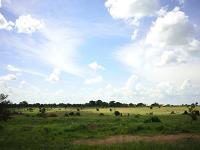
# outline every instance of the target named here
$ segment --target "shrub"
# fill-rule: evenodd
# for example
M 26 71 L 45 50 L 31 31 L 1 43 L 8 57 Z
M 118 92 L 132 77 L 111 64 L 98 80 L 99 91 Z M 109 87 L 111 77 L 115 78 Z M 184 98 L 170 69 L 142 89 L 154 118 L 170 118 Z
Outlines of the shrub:
M 116 116 L 120 116 L 120 112 L 119 111 L 115 111 L 114 114 Z
M 96 108 L 97 111 L 99 111 L 99 108 Z
M 159 119 L 160 118 L 156 116 L 152 116 L 148 118 L 143 122 L 146 123 L 157 122 L 161 122 L 161 120 Z
M 198 117 L 200 114 L 199 110 L 194 110 L 194 112 Z
M 197 117 L 197 113 L 196 115 L 195 111 L 192 111 L 190 114 L 190 115 L 192 119 L 192 121 L 196 121 L 198 118 Z
M 80 111 L 79 107 L 77 110 L 78 111 Z
M 112 109 L 110 107 L 110 112 L 112 112 Z
M 40 113 L 36 114 L 36 116 L 46 118 L 47 117 L 46 113 Z
M 185 110 L 183 114 L 186 115 L 189 113 L 186 111 Z
M 69 114 L 70 116 L 74 116 L 74 112 L 70 112 Z
M 99 116 L 104 116 L 104 114 L 102 113 L 100 113 Z
M 76 116 L 80 116 L 80 112 L 76 112 Z
M 153 115 L 153 112 L 150 112 L 149 115 Z
M 150 105 L 150 109 L 153 109 L 152 105 L 151 107 Z
M 175 114 L 174 110 L 173 112 L 172 110 L 171 114 Z
M 122 117 L 122 113 L 120 113 L 121 118 Z
M 66 117 L 69 117 L 69 114 L 67 113 L 66 112 L 64 116 Z
M 135 117 L 135 118 L 139 118 L 140 116 L 140 114 L 136 114 Z
M 57 114 L 53 113 L 51 113 L 47 115 L 49 116 L 47 117 L 57 117 Z
M 11 118 L 10 116 L 11 114 L 8 108 L 8 104 L 11 103 L 9 101 L 5 101 L 8 96 L 9 95 L 0 94 L 0 121 L 6 121 Z
M 40 107 L 39 110 L 39 112 L 44 114 L 46 111 L 45 107 Z

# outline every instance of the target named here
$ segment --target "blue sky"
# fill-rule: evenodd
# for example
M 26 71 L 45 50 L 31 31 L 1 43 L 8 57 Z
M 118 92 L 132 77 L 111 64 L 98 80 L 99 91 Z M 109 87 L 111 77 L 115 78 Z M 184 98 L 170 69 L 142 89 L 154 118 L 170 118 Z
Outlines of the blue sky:
M 114 100 L 127 103 L 134 103 L 143 102 L 149 104 L 155 102 L 176 104 L 200 102 L 200 58 L 200 26 L 199 13 L 200 2 L 197 0 L 106 0 L 45 0 L 41 1 L 37 0 L 0 0 L 0 7 L 0 88 L 1 92 L 8 94 L 11 101 L 14 102 L 25 100 L 31 103 L 39 102 L 42 103 L 84 103 L 90 100 L 96 100 L 101 99 L 105 101 Z

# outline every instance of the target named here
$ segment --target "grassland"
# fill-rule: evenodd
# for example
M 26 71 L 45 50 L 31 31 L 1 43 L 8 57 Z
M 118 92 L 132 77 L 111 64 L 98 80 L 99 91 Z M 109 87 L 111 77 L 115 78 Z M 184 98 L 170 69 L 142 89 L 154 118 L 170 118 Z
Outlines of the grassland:
M 153 136 L 160 135 L 187 133 L 190 134 L 200 134 L 200 118 L 196 121 L 191 121 L 191 117 L 187 115 L 183 115 L 184 110 L 188 110 L 188 107 L 164 107 L 151 109 L 148 107 L 141 107 L 137 108 L 112 108 L 111 112 L 109 108 L 101 108 L 97 112 L 96 108 L 85 108 L 80 111 L 81 116 L 72 116 L 66 117 L 63 115 L 67 112 L 77 112 L 77 110 L 73 108 L 61 108 L 47 109 L 47 114 L 56 114 L 56 117 L 47 117 L 45 118 L 37 116 L 38 110 L 36 107 L 32 112 L 24 108 L 18 109 L 15 111 L 20 111 L 24 114 L 13 116 L 8 122 L 0 122 L 0 149 L 5 150 L 28 149 L 32 150 L 43 149 L 65 149 L 74 150 L 81 149 L 85 150 L 102 149 L 100 150 L 109 149 L 151 149 L 167 150 L 180 149 L 200 149 L 199 139 L 186 139 L 175 142 L 173 141 L 169 142 L 149 141 L 134 141 L 126 143 L 105 145 L 87 145 L 83 143 L 81 145 L 73 144 L 73 141 L 80 139 L 102 139 L 110 136 L 121 135 Z M 151 115 L 148 114 L 152 113 L 160 118 L 161 122 L 153 123 L 144 123 Z M 122 117 L 115 117 L 113 113 L 115 110 L 119 111 L 123 114 Z M 100 112 L 104 114 L 104 116 L 99 116 Z M 173 110 L 176 114 L 170 114 Z M 200 107 L 196 107 L 197 110 L 200 110 Z

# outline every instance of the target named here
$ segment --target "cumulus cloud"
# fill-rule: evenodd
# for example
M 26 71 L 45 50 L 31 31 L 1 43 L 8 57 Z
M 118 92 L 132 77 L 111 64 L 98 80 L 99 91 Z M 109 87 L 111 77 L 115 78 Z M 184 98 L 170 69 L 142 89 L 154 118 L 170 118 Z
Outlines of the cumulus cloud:
M 27 86 L 25 85 L 28 85 L 28 83 L 24 80 L 20 82 L 19 87 L 19 88 L 23 88 Z
M 194 29 L 193 25 L 189 22 L 188 16 L 186 16 L 184 12 L 180 11 L 178 7 L 176 7 L 165 15 L 157 18 L 146 37 L 146 42 L 151 45 L 156 46 L 167 48 L 170 48 L 174 46 L 182 46 L 186 44 L 192 40 L 194 36 Z
M 29 34 L 39 30 L 44 27 L 44 23 L 41 21 L 32 17 L 31 15 L 23 15 L 19 17 L 16 21 L 15 26 L 19 34 L 20 33 L 27 33 Z
M 146 0 L 108 0 L 105 2 L 105 6 L 108 8 L 109 12 L 113 18 L 118 19 L 125 19 L 134 18 L 138 18 L 138 19 L 146 16 L 150 16 L 155 15 L 156 12 L 158 8 L 158 1 L 156 0 L 150 0 L 152 1 Z
M 87 79 L 86 79 L 84 83 L 89 85 L 90 84 L 94 84 L 99 83 L 103 81 L 103 77 L 99 75 L 93 78 Z
M 180 5 L 183 5 L 186 1 L 187 0 L 178 0 Z
M 134 89 L 132 88 L 136 86 L 136 82 L 138 79 L 139 78 L 135 75 L 131 75 L 128 79 L 125 84 L 125 89 L 130 90 Z
M 53 70 L 53 71 L 46 80 L 51 82 L 55 82 L 60 80 L 60 77 L 59 76 L 61 71 L 59 71 L 61 70 L 57 68 Z
M 162 66 L 167 64 L 176 63 L 181 63 L 186 62 L 185 58 L 182 58 L 184 57 L 177 55 L 179 54 L 175 54 L 177 53 L 173 51 L 164 51 L 161 56 L 160 61 L 158 65 L 158 66 Z
M 7 65 L 7 70 L 14 72 L 21 72 L 22 70 L 18 68 L 11 65 Z
M 11 21 L 7 21 L 3 15 L 3 14 L 0 13 L 0 29 L 8 30 L 8 31 L 12 30 L 12 29 L 14 25 L 15 24 Z
M 7 74 L 9 75 L 2 76 L 0 77 L 0 81 L 7 81 L 16 80 L 17 79 L 16 75 L 12 74 Z
M 192 87 L 191 80 L 187 80 L 189 79 L 185 80 L 184 80 L 180 87 L 181 90 L 187 90 Z
M 88 65 L 89 67 L 90 68 L 95 71 L 99 69 L 102 70 L 104 70 L 104 67 L 99 64 L 95 61 L 93 62 Z

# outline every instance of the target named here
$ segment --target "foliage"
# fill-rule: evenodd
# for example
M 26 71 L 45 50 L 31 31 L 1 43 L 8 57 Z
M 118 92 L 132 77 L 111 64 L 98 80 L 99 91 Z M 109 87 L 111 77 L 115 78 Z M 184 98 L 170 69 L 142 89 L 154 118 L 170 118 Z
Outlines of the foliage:
M 7 101 L 6 100 L 8 96 L 9 95 L 1 94 L 0 95 L 0 121 L 6 121 L 11 118 L 10 117 L 11 114 L 8 108 L 8 104 L 11 102 Z
M 118 111 L 115 111 L 114 114 L 116 116 L 120 116 L 122 114 Z
M 161 121 L 158 116 L 151 116 L 145 120 L 144 123 L 158 122 L 162 122 Z

